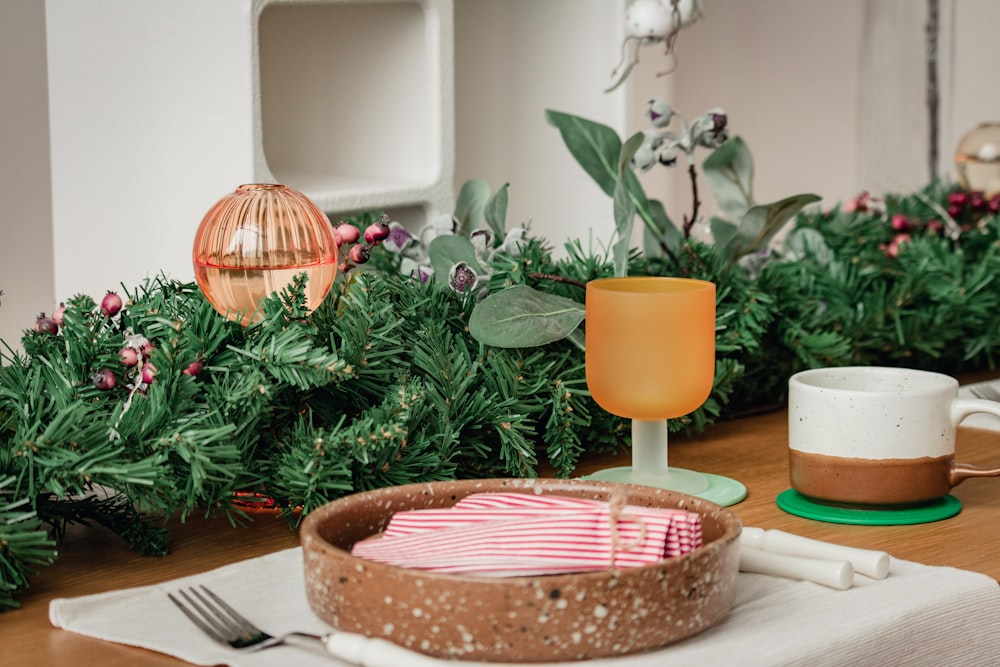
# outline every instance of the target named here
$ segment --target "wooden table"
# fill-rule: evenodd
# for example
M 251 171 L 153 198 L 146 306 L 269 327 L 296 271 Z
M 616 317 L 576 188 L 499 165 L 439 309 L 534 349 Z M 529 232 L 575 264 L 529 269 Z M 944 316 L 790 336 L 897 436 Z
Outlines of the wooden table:
M 252 527 L 231 528 L 225 520 L 190 519 L 184 524 L 173 524 L 172 554 L 162 559 L 140 557 L 130 552 L 119 539 L 101 529 L 71 529 L 55 564 L 44 569 L 21 598 L 22 608 L 0 615 L 3 665 L 64 665 L 97 664 L 103 667 L 142 665 L 178 665 L 183 663 L 155 653 L 91 639 L 53 628 L 48 621 L 48 602 L 55 597 L 70 597 L 164 581 L 297 545 L 297 535 L 289 530 L 284 520 L 271 513 L 257 511 Z M 733 508 L 746 525 L 780 529 L 847 545 L 884 550 L 898 558 L 977 571 L 1000 580 L 1000 480 L 969 479 L 952 492 L 963 504 L 963 511 L 952 519 L 924 525 L 883 527 L 855 526 L 820 523 L 786 514 L 775 505 L 775 496 L 788 487 L 787 458 L 787 418 L 785 412 L 777 412 L 715 425 L 691 441 L 675 435 L 670 448 L 671 465 L 724 475 L 742 481 L 748 488 L 748 498 Z M 1000 433 L 960 428 L 958 443 L 959 460 L 978 465 L 1000 464 Z M 625 462 L 627 455 L 590 461 L 580 472 Z

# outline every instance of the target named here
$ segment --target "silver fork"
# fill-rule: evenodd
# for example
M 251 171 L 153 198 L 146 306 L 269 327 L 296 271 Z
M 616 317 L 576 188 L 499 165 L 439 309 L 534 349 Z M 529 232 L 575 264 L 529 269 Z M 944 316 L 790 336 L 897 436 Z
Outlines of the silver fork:
M 396 667 L 401 666 L 440 665 L 438 660 L 405 649 L 385 640 L 348 633 L 335 632 L 327 635 L 319 635 L 302 632 L 292 632 L 277 636 L 271 635 L 258 627 L 204 585 L 168 593 L 168 598 L 203 632 L 213 640 L 241 652 L 252 652 L 286 644 L 287 638 L 302 637 L 320 642 L 330 654 L 351 664 L 363 667 Z
M 284 644 L 287 638 L 293 636 L 304 637 L 322 642 L 326 638 L 315 634 L 296 632 L 277 637 L 270 635 L 256 626 L 204 585 L 176 591 L 178 596 L 168 592 L 168 597 L 198 628 L 215 641 L 243 651 L 256 651 Z

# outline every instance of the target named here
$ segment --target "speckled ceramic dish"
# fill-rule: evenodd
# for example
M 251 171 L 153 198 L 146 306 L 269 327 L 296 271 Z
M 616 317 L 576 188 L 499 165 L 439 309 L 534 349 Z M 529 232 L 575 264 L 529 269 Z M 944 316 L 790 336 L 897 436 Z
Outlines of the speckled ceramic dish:
M 307 597 L 314 613 L 336 628 L 384 639 L 431 656 L 507 662 L 580 660 L 653 650 L 697 633 L 722 621 L 734 602 L 738 570 L 740 521 L 731 511 L 699 498 L 654 488 L 595 481 L 544 479 L 493 479 L 404 485 L 351 495 L 312 511 L 301 527 Z M 704 546 L 688 554 L 642 567 L 577 574 L 519 577 L 497 579 L 435 573 L 386 565 L 354 557 L 348 551 L 355 542 L 380 532 L 396 511 L 450 506 L 469 494 L 497 491 L 552 494 L 607 500 L 614 493 L 625 493 L 629 504 L 655 507 L 682 508 L 702 514 Z

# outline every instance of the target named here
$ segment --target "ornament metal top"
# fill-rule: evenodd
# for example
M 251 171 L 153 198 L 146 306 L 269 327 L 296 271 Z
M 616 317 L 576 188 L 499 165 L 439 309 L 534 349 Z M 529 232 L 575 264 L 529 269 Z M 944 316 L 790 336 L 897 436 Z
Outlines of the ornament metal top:
M 957 175 L 960 184 L 965 190 L 982 192 L 984 196 L 988 198 L 1000 192 L 1000 123 L 991 122 L 981 124 L 966 134 L 960 141 L 956 149 L 955 159 Z
M 196 233 L 193 248 L 193 260 L 196 280 L 206 297 L 220 313 L 245 325 L 261 318 L 260 301 L 291 284 L 294 277 L 303 273 L 307 274 L 306 303 L 310 312 L 321 303 L 331 288 L 337 273 L 337 246 L 329 220 L 319 207 L 300 192 L 281 184 L 244 184 L 217 202 L 205 215 Z

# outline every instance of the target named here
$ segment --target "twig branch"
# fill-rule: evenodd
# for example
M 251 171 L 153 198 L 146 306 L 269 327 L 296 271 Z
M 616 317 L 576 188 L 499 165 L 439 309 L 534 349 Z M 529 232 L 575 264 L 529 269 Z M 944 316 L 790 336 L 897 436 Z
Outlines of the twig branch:
M 692 210 L 690 218 L 686 216 L 684 217 L 683 232 L 685 240 L 690 238 L 691 230 L 697 219 L 700 206 L 700 202 L 697 184 L 697 176 L 695 166 L 692 162 L 688 168 L 691 182 L 692 192 Z
M 546 280 L 568 284 L 584 288 L 586 287 L 586 283 L 584 282 L 562 276 L 557 274 L 537 273 L 528 273 L 527 277 L 537 280 Z

